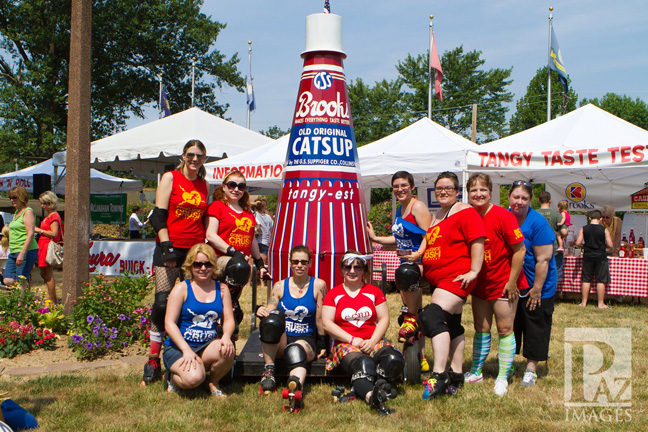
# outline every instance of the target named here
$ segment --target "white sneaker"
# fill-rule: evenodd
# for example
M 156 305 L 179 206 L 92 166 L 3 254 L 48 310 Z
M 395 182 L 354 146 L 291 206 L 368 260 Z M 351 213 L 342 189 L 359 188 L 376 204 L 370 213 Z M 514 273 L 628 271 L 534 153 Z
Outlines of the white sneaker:
M 535 385 L 535 383 L 537 379 L 537 375 L 534 371 L 527 370 L 524 374 L 521 384 L 522 386 L 529 387 Z
M 507 395 L 508 391 L 508 382 L 507 380 L 502 378 L 498 378 L 495 382 L 494 388 L 494 392 L 496 395 L 501 397 Z
M 483 376 L 482 374 L 476 375 L 469 371 L 464 374 L 466 384 L 467 383 L 482 383 L 483 381 Z

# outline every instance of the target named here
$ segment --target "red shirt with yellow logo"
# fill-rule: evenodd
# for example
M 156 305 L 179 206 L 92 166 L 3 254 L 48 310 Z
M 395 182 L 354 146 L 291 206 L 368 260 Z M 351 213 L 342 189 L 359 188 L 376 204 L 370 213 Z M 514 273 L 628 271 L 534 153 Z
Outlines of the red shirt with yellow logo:
M 512 245 L 523 242 L 524 238 L 514 215 L 500 206 L 494 205 L 482 219 L 486 230 L 487 236 L 485 243 L 484 263 L 477 279 L 477 284 L 471 295 L 484 300 L 493 300 L 502 297 L 502 291 L 510 276 L 511 264 L 513 253 Z M 522 271 L 518 282 L 519 289 L 529 288 Z
M 173 241 L 173 246 L 181 248 L 190 248 L 196 244 L 205 242 L 205 229 L 202 218 L 207 208 L 207 182 L 198 178 L 192 181 L 188 179 L 178 170 L 172 171 L 173 179 L 173 183 L 169 203 L 167 224 L 170 242 Z
M 222 201 L 219 200 L 214 202 L 209 206 L 208 213 L 209 217 L 214 217 L 219 220 L 218 235 L 228 244 L 246 255 L 250 256 L 252 242 L 255 236 L 255 227 L 257 224 L 255 217 L 251 212 L 245 210 L 240 213 L 238 213 Z M 216 250 L 216 255 L 224 255 L 217 250 Z
M 471 270 L 471 258 L 470 243 L 482 237 L 486 237 L 486 233 L 482 219 L 477 211 L 473 208 L 467 208 L 448 217 L 435 226 L 429 228 L 426 234 L 427 247 L 423 257 L 423 263 L 424 275 L 433 287 L 441 288 L 465 298 L 470 292 L 474 286 L 474 282 L 466 291 L 461 288 L 461 282 L 454 282 L 454 278 Z

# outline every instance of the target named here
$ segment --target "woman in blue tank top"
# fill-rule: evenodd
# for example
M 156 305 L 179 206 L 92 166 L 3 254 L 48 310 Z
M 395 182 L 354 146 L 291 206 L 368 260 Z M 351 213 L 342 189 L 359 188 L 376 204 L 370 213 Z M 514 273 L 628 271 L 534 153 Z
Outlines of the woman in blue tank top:
M 265 366 L 260 392 L 267 394 L 275 390 L 275 358 L 282 358 L 290 370 L 288 384 L 294 382 L 297 389 L 301 389 L 305 381 L 307 363 L 319 358 L 326 356 L 326 339 L 321 320 L 321 308 L 323 299 L 327 291 L 326 283 L 321 279 L 309 276 L 312 252 L 307 246 L 301 245 L 293 248 L 290 253 L 291 277 L 276 283 L 273 287 L 268 305 L 259 308 L 257 314 L 261 319 L 260 330 Z
M 192 389 L 204 382 L 209 371 L 209 388 L 212 395 L 219 397 L 225 397 L 219 386 L 220 379 L 227 374 L 233 365 L 235 348 L 231 339 L 235 326 L 229 289 L 222 289 L 214 270 L 216 263 L 215 253 L 209 245 L 201 243 L 190 248 L 182 268 L 183 273 L 191 278 L 176 284 L 168 297 L 165 324 L 168 337 L 164 344 L 163 358 L 167 371 L 164 377 L 165 389 L 176 392 L 180 389 Z M 218 339 L 217 328 L 218 321 L 222 322 L 222 338 Z

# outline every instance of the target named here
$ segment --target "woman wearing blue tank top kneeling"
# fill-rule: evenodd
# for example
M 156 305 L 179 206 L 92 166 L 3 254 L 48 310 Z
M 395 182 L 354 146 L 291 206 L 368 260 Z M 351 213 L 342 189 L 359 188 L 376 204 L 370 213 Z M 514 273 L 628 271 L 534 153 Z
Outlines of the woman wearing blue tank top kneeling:
M 257 316 L 261 318 L 260 331 L 265 364 L 265 370 L 261 381 L 260 394 L 268 394 L 275 390 L 275 358 L 282 358 L 289 370 L 288 388 L 300 390 L 304 383 L 307 372 L 306 365 L 315 359 L 326 356 L 326 339 L 321 320 L 322 301 L 327 291 L 326 283 L 322 279 L 314 278 L 308 274 L 311 264 L 312 251 L 306 246 L 302 245 L 293 248 L 290 253 L 290 264 L 293 276 L 274 284 L 268 304 L 257 309 Z
M 167 371 L 164 378 L 165 388 L 169 391 L 176 392 L 180 389 L 192 389 L 204 382 L 209 371 L 208 385 L 211 395 L 219 397 L 225 397 L 219 386 L 220 379 L 226 375 L 233 365 L 235 350 L 231 337 L 235 327 L 229 289 L 222 289 L 221 284 L 215 280 L 219 276 L 215 274 L 216 257 L 210 245 L 201 243 L 193 246 L 189 251 L 182 267 L 183 273 L 191 278 L 175 285 L 168 298 L 165 319 L 165 327 L 169 336 L 164 344 L 163 358 Z M 223 334 L 219 340 L 217 332 L 217 323 L 221 319 Z

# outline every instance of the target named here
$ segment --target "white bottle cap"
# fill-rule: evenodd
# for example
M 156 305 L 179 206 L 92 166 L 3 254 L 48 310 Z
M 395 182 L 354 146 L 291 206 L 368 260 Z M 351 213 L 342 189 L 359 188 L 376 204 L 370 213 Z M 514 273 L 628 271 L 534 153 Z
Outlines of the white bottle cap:
M 306 49 L 301 55 L 303 58 L 306 53 L 318 51 L 326 51 L 341 53 L 344 59 L 346 55 L 342 50 L 342 21 L 341 16 L 334 14 L 317 13 L 306 16 Z

